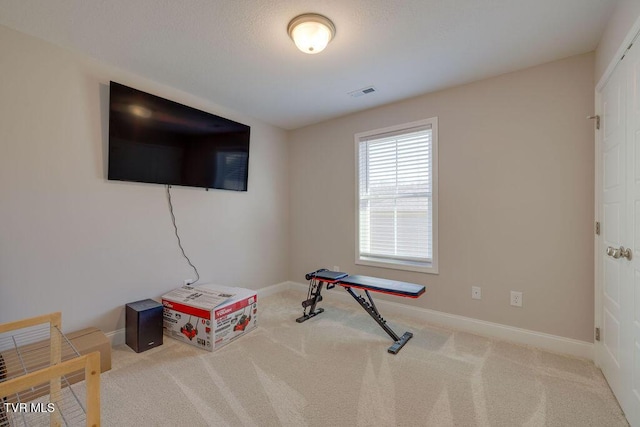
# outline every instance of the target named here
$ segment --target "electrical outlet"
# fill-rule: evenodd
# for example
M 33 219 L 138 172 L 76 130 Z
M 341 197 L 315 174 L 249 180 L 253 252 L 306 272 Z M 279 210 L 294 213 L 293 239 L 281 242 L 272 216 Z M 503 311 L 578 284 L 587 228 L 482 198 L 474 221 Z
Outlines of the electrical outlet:
M 513 306 L 522 307 L 523 297 L 523 293 L 521 292 L 515 291 L 511 291 L 510 296 L 510 305 Z
M 192 279 L 184 279 L 183 281 L 183 285 L 190 285 L 195 281 Z
M 340 267 L 336 265 L 334 265 L 333 268 L 332 272 L 333 271 L 339 272 L 340 271 Z
M 481 298 L 481 287 L 477 286 L 472 286 L 472 299 L 475 299 L 480 300 Z

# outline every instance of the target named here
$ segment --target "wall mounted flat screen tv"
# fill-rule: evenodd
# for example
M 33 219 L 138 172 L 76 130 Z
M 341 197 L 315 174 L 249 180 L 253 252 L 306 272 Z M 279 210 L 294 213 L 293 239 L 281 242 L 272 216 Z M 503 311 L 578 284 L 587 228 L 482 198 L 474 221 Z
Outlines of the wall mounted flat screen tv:
M 247 191 L 250 131 L 249 126 L 134 89 L 115 82 L 110 82 L 108 180 L 115 180 L 243 191 Z

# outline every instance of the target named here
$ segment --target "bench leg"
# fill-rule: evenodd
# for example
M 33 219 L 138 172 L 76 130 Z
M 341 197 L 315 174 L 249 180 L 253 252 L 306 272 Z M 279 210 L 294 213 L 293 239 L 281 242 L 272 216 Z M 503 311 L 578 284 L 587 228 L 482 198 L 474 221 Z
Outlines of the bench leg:
M 309 293 L 310 298 L 302 302 L 303 312 L 303 316 L 296 319 L 296 323 L 301 323 L 325 311 L 319 307 L 316 311 L 316 306 L 322 299 L 321 292 L 324 282 L 320 281 L 317 285 L 312 281 L 310 284 Z M 309 312 L 307 314 L 307 308 L 309 308 Z
M 397 354 L 400 350 L 413 336 L 413 334 L 409 332 L 405 332 L 401 338 L 387 325 L 386 321 L 379 313 L 368 290 L 365 290 L 368 300 L 354 292 L 351 288 L 343 285 L 345 289 L 362 307 L 379 325 L 392 339 L 395 343 L 388 349 L 388 353 Z
M 325 311 L 324 310 L 323 308 L 318 308 L 316 311 L 310 312 L 307 314 L 306 313 L 302 316 L 296 319 L 297 324 L 298 323 L 301 323 L 311 318 L 316 316 L 316 315 L 320 314 Z

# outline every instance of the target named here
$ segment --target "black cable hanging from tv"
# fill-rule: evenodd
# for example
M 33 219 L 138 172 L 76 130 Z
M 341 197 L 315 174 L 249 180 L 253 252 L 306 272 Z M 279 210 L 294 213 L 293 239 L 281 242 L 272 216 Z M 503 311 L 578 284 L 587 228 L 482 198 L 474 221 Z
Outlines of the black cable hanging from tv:
M 170 191 L 170 185 L 166 185 L 167 196 L 171 218 L 172 218 L 172 222 L 175 232 L 176 238 L 177 236 L 178 245 L 182 253 L 182 254 L 194 271 L 196 275 L 196 279 L 188 285 L 193 285 L 199 281 L 200 276 L 196 267 L 192 263 L 189 258 L 186 254 L 182 245 L 180 237 L 178 233 L 178 229 L 176 223 L 176 219 L 174 214 L 173 209 Z

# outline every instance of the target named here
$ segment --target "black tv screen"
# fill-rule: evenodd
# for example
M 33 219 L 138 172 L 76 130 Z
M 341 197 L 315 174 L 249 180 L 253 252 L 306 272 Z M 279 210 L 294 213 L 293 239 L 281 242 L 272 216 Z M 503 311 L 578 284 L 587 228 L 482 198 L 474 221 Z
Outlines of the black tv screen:
M 249 126 L 134 89 L 115 82 L 110 82 L 108 180 L 115 180 L 243 191 L 247 191 L 250 131 Z

